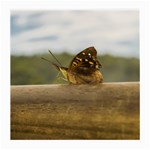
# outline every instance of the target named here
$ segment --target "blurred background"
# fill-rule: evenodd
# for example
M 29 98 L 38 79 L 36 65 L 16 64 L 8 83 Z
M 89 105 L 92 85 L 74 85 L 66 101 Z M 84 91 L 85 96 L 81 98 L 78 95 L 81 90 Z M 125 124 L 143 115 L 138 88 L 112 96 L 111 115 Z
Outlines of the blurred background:
M 78 53 L 88 47 L 93 46 L 95 47 L 98 53 L 98 58 L 102 66 L 101 71 L 104 77 L 104 82 L 112 82 L 135 81 L 139 81 L 139 11 L 113 11 L 108 10 L 102 11 L 96 11 L 92 10 L 88 11 L 68 11 L 11 11 L 11 80 L 11 84 L 15 85 L 38 84 L 67 83 L 60 78 L 61 76 L 55 68 L 50 64 L 40 58 L 44 57 L 55 63 L 56 62 L 52 56 L 48 52 L 49 48 L 62 64 L 63 66 L 68 67 L 71 61 L 75 56 Z

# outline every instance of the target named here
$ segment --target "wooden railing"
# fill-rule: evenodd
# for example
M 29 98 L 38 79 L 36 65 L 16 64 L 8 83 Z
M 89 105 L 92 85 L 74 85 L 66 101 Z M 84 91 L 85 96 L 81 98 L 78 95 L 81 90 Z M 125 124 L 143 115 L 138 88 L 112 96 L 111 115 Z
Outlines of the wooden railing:
M 11 139 L 140 139 L 140 130 L 139 123 L 140 125 L 139 104 L 140 100 L 139 95 L 139 82 L 125 82 L 123 83 L 106 83 L 95 85 L 43 85 L 11 86 Z

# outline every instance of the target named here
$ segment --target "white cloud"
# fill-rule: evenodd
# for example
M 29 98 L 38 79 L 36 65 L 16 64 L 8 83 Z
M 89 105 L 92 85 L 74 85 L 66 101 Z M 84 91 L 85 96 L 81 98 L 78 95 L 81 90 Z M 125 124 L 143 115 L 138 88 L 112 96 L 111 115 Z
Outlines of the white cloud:
M 19 26 L 28 26 L 29 24 L 36 27 L 26 29 L 22 29 L 19 33 L 11 35 L 12 50 L 12 54 L 31 54 L 40 53 L 44 51 L 47 52 L 47 49 L 51 48 L 52 49 L 58 51 L 64 50 L 64 48 L 73 52 L 76 53 L 85 48 L 92 45 L 96 47 L 100 51 L 99 53 L 103 54 L 108 53 L 116 55 L 130 56 L 134 56 L 138 57 L 139 51 L 138 41 L 139 29 L 139 16 L 138 11 L 49 11 L 37 12 L 39 11 L 31 12 L 21 12 L 17 11 L 12 13 L 12 16 L 15 16 L 15 22 L 16 28 Z M 59 37 L 55 39 L 51 39 L 43 41 L 43 37 L 49 37 L 54 36 Z M 32 41 L 32 39 L 38 38 L 37 42 L 36 40 Z M 124 44 L 129 42 L 134 44 Z M 35 25 L 39 25 L 38 27 Z

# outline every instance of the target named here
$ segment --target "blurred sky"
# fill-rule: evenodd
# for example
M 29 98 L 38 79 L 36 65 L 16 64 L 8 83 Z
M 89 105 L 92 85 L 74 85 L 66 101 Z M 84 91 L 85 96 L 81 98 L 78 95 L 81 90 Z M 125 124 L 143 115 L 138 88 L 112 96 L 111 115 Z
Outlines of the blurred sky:
M 85 11 L 69 11 L 63 10 L 65 11 L 11 11 L 11 54 L 16 55 L 30 55 L 37 54 L 48 53 L 47 49 L 51 49 L 55 53 L 64 51 L 75 54 L 86 48 L 90 46 L 94 46 L 97 50 L 99 55 L 106 54 L 110 54 L 119 56 L 132 57 L 139 57 L 139 12 L 135 10 L 136 11 L 127 10 L 129 11 L 117 11 L 109 10 L 97 11 L 93 10 Z

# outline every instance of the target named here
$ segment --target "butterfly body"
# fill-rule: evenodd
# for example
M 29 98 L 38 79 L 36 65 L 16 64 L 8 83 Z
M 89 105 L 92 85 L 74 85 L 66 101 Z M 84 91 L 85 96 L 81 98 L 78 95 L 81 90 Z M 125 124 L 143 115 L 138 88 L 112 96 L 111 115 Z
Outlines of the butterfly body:
M 78 54 L 76 56 L 71 62 L 69 68 L 64 67 L 53 64 L 64 76 L 70 83 L 75 84 L 88 84 L 93 83 L 91 84 L 98 83 L 102 83 L 103 81 L 103 77 L 100 71 L 101 65 L 97 59 L 97 52 L 95 48 L 94 47 L 90 47 L 82 51 Z
M 83 74 L 78 74 L 70 72 L 67 72 L 67 77 L 69 82 L 70 80 L 70 83 L 75 84 L 90 84 L 91 83 L 92 84 L 97 83 L 101 83 L 103 81 L 103 77 L 101 73 L 99 72 L 101 71 L 96 70 L 98 71 L 94 71 L 93 73 L 87 75 Z

